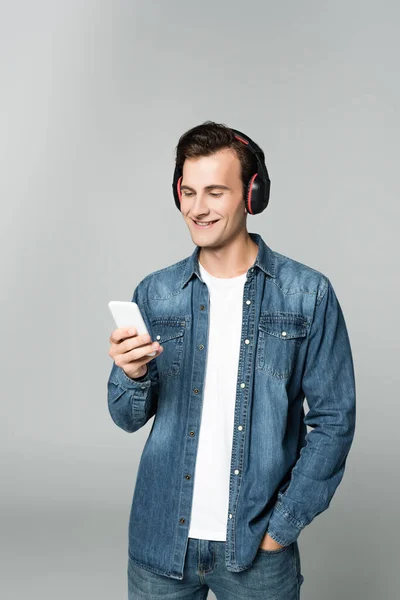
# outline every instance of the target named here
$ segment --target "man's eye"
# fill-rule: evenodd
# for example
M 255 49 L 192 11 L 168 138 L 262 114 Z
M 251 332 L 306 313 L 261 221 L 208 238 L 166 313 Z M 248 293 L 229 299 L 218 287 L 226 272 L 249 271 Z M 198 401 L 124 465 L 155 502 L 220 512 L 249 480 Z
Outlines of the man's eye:
M 193 192 L 185 191 L 186 190 L 181 190 L 181 194 L 184 196 L 192 196 L 193 194 Z M 210 195 L 214 197 L 218 197 L 222 196 L 223 193 L 222 192 L 218 193 L 211 193 L 210 191 Z

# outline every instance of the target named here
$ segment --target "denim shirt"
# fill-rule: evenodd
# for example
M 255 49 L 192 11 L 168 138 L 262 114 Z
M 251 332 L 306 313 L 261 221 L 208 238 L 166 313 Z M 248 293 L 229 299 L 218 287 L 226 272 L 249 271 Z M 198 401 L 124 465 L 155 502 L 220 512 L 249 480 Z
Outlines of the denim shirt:
M 229 480 L 229 505 L 226 517 L 226 570 L 239 572 L 251 567 L 266 532 L 282 546 L 295 542 L 304 527 L 327 508 L 344 474 L 346 459 L 354 437 L 356 407 L 353 359 L 344 317 L 332 284 L 323 273 L 270 249 L 259 234 L 248 233 L 258 246 L 257 258 L 248 270 L 243 293 L 241 338 L 235 397 L 234 427 Z M 128 554 L 131 559 L 146 569 L 171 578 L 182 579 L 188 538 L 208 347 L 209 295 L 207 286 L 200 276 L 198 258 L 200 247 L 196 246 L 192 255 L 170 266 L 147 275 L 136 287 L 132 298 L 139 306 L 151 337 L 163 346 L 163 352 L 148 363 L 148 374 L 134 381 L 113 363 L 108 382 L 108 407 L 112 420 L 128 433 L 138 431 L 151 417 L 155 417 L 141 456 L 130 513 Z M 309 408 L 306 415 L 303 406 L 305 397 Z

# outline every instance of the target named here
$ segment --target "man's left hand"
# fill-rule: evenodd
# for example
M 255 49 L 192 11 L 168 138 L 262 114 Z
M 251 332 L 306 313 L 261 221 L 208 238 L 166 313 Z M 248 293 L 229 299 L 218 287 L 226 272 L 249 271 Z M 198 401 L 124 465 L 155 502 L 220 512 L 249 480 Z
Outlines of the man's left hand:
M 274 550 L 285 547 L 277 542 L 267 533 L 262 540 L 260 546 L 261 549 L 268 550 Z

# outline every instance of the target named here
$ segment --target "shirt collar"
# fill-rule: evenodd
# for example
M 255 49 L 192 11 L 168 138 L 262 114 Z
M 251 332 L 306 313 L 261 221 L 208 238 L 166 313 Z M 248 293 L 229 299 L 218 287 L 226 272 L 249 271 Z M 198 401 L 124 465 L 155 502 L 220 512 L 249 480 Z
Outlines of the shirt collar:
M 257 267 L 273 278 L 275 278 L 275 257 L 271 248 L 265 243 L 260 234 L 249 232 L 249 234 L 253 241 L 257 243 L 258 247 L 258 253 L 254 263 L 252 266 Z M 197 244 L 192 254 L 188 259 L 183 274 L 181 284 L 182 289 L 195 273 L 201 280 L 199 268 L 198 256 L 201 248 Z

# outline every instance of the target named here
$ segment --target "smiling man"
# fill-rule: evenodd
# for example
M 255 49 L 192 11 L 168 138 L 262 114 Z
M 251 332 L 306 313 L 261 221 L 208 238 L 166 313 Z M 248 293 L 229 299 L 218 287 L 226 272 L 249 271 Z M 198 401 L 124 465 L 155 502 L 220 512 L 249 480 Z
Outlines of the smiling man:
M 135 432 L 155 416 L 140 462 L 130 516 L 129 528 L 128 587 L 130 600 L 172 597 L 179 599 L 205 599 L 210 588 L 219 600 L 247 599 L 299 600 L 302 578 L 298 540 L 301 530 L 327 508 L 343 476 L 355 429 L 355 382 L 351 347 L 342 310 L 328 276 L 270 248 L 259 234 L 247 232 L 247 216 L 261 213 L 269 203 L 270 182 L 263 151 L 248 136 L 227 126 L 208 121 L 185 132 L 177 144 L 173 189 L 174 201 L 189 229 L 195 248 L 191 256 L 146 276 L 136 287 L 132 298 L 138 304 L 151 336 L 142 336 L 121 328 L 111 333 L 109 354 L 114 360 L 108 383 L 108 406 L 114 422 L 127 432 Z M 310 408 L 305 415 L 304 399 Z
M 182 183 L 180 185 L 181 200 L 180 209 L 190 230 L 193 242 L 200 247 L 198 259 L 200 263 L 209 273 L 218 278 L 228 279 L 246 273 L 249 265 L 253 264 L 258 252 L 258 245 L 251 238 L 246 229 L 246 218 L 247 210 L 243 201 L 243 186 L 241 174 L 241 164 L 235 152 L 228 148 L 223 148 L 210 155 L 188 158 L 184 162 Z M 216 181 L 221 183 L 209 184 L 209 181 Z M 186 184 L 187 180 L 191 185 Z

